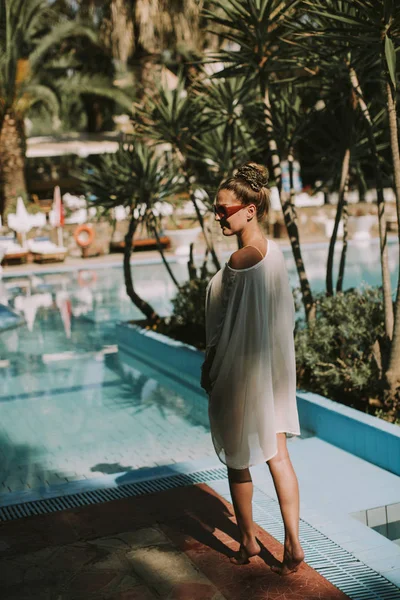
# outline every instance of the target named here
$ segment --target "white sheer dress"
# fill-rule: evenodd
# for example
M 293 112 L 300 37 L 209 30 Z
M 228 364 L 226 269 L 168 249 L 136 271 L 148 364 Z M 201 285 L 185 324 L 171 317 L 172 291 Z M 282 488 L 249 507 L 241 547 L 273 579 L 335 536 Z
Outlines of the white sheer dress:
M 267 461 L 277 453 L 276 432 L 286 432 L 287 437 L 300 434 L 300 430 L 296 399 L 296 377 L 294 339 L 293 333 L 295 321 L 294 302 L 282 251 L 276 242 L 267 239 L 267 253 L 260 261 L 251 267 L 239 270 L 231 268 L 227 263 L 210 280 L 206 293 L 206 355 L 215 346 L 215 355 L 209 373 L 212 388 L 209 394 L 209 415 L 212 440 L 217 454 L 221 462 L 234 469 L 241 469 Z

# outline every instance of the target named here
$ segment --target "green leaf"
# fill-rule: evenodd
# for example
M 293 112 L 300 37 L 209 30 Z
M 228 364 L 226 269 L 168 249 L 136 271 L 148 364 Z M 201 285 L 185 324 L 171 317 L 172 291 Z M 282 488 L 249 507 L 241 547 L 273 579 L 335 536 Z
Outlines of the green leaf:
M 385 54 L 389 72 L 392 83 L 394 88 L 396 89 L 396 56 L 394 46 L 392 41 L 386 34 L 385 39 Z

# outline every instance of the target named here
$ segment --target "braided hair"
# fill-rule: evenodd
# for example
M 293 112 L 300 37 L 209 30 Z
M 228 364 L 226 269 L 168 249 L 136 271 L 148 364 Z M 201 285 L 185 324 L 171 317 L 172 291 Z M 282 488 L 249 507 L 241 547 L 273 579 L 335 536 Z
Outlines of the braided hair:
M 238 168 L 233 176 L 227 179 L 220 184 L 217 193 L 221 190 L 225 189 L 233 192 L 238 200 L 245 205 L 251 204 L 255 204 L 257 211 L 257 220 L 261 222 L 270 209 L 270 191 L 267 186 L 269 178 L 269 173 L 266 167 L 257 163 L 249 161 Z

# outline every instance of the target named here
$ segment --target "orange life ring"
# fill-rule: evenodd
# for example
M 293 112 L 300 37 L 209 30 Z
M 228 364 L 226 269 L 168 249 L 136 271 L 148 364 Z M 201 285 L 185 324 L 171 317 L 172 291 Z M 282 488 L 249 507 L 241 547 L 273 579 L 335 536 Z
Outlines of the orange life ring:
M 74 234 L 74 238 L 77 244 L 81 247 L 85 248 L 92 244 L 94 239 L 95 235 L 94 229 L 90 226 L 86 224 L 83 224 L 78 226 L 75 230 Z M 81 233 L 86 233 L 82 240 Z
M 97 275 L 96 271 L 81 270 L 79 271 L 78 272 L 78 282 L 79 286 L 84 287 L 82 286 L 87 286 L 97 281 Z

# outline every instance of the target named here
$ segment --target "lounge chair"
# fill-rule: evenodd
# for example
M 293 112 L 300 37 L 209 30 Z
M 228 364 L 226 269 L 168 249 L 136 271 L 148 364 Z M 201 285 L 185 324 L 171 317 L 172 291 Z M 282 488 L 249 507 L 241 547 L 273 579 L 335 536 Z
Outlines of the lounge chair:
M 28 240 L 27 245 L 34 261 L 39 263 L 48 262 L 63 262 L 67 254 L 67 248 L 62 246 L 58 246 L 46 238 L 41 237 Z
M 155 237 L 149 237 L 148 235 L 144 235 L 141 237 L 136 235 L 132 241 L 132 247 L 134 251 L 141 250 L 158 250 L 157 241 Z M 110 241 L 109 248 L 109 252 L 123 252 L 125 247 L 125 241 L 124 236 L 120 235 L 114 235 L 114 238 Z M 162 249 L 166 249 L 170 248 L 171 242 L 169 237 L 160 233 L 160 241 Z
M 2 251 L 1 254 L 3 253 L 2 264 L 19 263 L 26 262 L 28 255 L 28 251 L 19 244 L 15 242 L 14 236 L 0 236 L 0 247 Z

